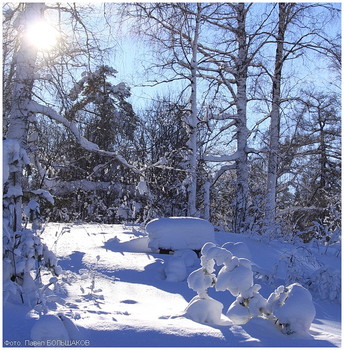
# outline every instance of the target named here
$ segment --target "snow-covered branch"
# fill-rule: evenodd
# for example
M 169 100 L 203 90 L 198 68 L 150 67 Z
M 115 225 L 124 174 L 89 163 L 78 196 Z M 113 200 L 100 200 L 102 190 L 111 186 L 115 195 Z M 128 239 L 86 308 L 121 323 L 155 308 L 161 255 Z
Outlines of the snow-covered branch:
M 206 161 L 213 162 L 228 162 L 237 160 L 239 156 L 238 152 L 236 152 L 231 155 L 222 155 L 218 156 L 210 155 L 206 155 L 202 158 Z
M 47 106 L 42 105 L 32 100 L 29 107 L 31 112 L 44 115 L 57 122 L 63 125 L 71 131 L 75 137 L 80 146 L 89 151 L 97 153 L 106 156 L 112 157 L 119 161 L 121 164 L 137 173 L 141 172 L 126 161 L 124 157 L 115 152 L 111 151 L 101 150 L 98 145 L 88 140 L 82 136 L 75 122 L 69 120 L 64 117 L 58 113 L 52 108 Z

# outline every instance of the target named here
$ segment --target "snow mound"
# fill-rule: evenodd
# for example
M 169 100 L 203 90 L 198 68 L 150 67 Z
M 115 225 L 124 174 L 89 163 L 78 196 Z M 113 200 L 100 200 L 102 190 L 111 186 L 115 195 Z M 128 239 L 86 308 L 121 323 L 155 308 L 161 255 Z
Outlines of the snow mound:
M 186 316 L 196 322 L 202 323 L 215 324 L 220 324 L 221 317 L 223 306 L 220 302 L 210 297 L 203 298 L 197 295 L 190 302 L 186 310 Z
M 186 267 L 184 260 L 180 257 L 176 257 L 174 256 L 170 258 L 166 264 L 164 269 L 166 277 L 166 280 L 170 282 L 180 282 L 185 280 L 187 276 L 187 272 Z
M 62 314 L 59 314 L 59 318 L 62 322 L 67 331 L 68 335 L 71 340 L 77 340 L 82 339 L 81 334 L 78 328 L 71 319 Z
M 268 300 L 269 307 L 270 307 L 284 333 L 288 334 L 295 333 L 307 333 L 315 316 L 315 309 L 310 292 L 298 283 L 294 283 L 285 288 L 282 286 L 278 287 L 270 296 Z
M 146 229 L 149 239 L 149 247 L 154 250 L 161 249 L 169 249 L 171 250 L 186 249 L 200 250 L 206 242 L 213 242 L 215 241 L 213 225 L 207 221 L 203 219 L 187 217 L 171 217 L 167 218 L 160 218 L 152 220 L 146 225 Z
M 54 315 L 45 315 L 39 318 L 36 322 L 31 330 L 31 339 L 38 342 L 52 340 L 61 340 L 63 341 L 70 340 L 68 332 L 66 328 L 60 318 Z
M 241 325 L 245 324 L 252 318 L 249 309 L 239 302 L 239 300 L 235 300 L 230 306 L 228 310 L 226 315 L 233 323 L 237 325 Z

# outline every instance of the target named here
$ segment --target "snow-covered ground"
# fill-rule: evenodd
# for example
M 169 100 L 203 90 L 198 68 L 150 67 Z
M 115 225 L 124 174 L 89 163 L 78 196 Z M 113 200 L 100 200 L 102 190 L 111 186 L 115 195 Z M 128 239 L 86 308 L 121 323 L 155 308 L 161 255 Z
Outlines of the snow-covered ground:
M 326 287 L 312 290 L 316 314 L 310 328 L 310 334 L 297 334 L 285 335 L 269 320 L 256 317 L 244 325 L 234 325 L 222 314 L 220 325 L 202 324 L 185 317 L 185 309 L 196 293 L 188 287 L 186 279 L 178 281 L 200 267 L 200 260 L 187 253 L 183 274 L 175 256 L 153 253 L 148 246 L 148 237 L 143 227 L 133 226 L 90 224 L 48 224 L 43 234 L 44 240 L 57 256 L 64 271 L 49 305 L 53 314 L 63 314 L 65 321 L 73 320 L 79 331 L 67 326 L 68 331 L 77 333 L 74 338 L 79 340 L 78 346 L 101 347 L 105 346 L 118 347 L 205 347 L 326 347 L 341 346 L 341 304 L 326 297 Z M 289 273 L 298 273 L 302 276 L 310 275 L 325 265 L 333 271 L 340 271 L 340 257 L 330 249 L 326 250 L 297 246 L 277 241 L 256 240 L 251 236 L 215 231 L 216 244 L 222 245 L 227 242 L 242 242 L 246 244 L 233 246 L 244 254 L 250 254 L 256 282 L 262 286 L 260 293 L 266 298 L 280 285 L 285 283 Z M 3 338 L 5 346 L 59 345 L 54 339 L 56 318 L 42 318 L 40 325 L 36 313 L 28 308 L 7 303 L 4 307 L 4 319 Z M 235 299 L 228 291 L 219 292 L 210 287 L 208 295 L 224 304 L 224 313 Z M 288 270 L 288 260 L 291 256 L 299 261 L 296 268 Z M 36 334 L 42 334 L 48 332 L 44 341 L 33 343 Z M 172 274 L 176 278 L 166 278 L 166 274 Z M 336 298 L 336 290 L 331 295 L 331 299 Z

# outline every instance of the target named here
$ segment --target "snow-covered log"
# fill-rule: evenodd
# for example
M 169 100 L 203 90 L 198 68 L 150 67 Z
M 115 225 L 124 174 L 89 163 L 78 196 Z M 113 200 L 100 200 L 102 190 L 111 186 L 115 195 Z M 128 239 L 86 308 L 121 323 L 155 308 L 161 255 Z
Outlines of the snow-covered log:
M 215 241 L 213 224 L 203 219 L 186 217 L 170 217 L 168 218 L 159 218 L 151 221 L 145 226 L 149 237 L 149 247 L 154 250 L 161 249 L 172 250 L 185 249 L 200 250 L 206 242 L 213 242 Z

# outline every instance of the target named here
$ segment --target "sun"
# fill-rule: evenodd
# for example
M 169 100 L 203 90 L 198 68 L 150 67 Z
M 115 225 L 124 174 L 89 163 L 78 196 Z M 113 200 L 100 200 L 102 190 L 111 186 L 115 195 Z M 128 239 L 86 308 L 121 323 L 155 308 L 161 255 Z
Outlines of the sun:
M 54 48 L 58 42 L 59 36 L 58 31 L 52 26 L 45 21 L 41 21 L 30 24 L 27 28 L 24 34 L 26 39 L 30 44 L 36 48 L 41 51 L 48 51 Z

